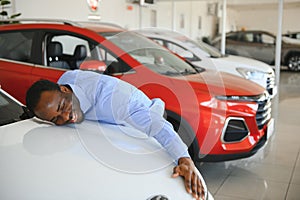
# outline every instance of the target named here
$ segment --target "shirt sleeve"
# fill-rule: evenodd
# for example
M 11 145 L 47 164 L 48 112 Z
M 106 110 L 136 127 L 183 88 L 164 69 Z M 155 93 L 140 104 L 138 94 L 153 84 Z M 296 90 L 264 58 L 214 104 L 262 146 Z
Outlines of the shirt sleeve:
M 164 102 L 159 99 L 148 100 L 150 101 L 149 105 L 146 100 L 144 101 L 142 100 L 144 94 L 137 90 L 137 97 L 132 98 L 129 104 L 130 108 L 128 118 L 125 119 L 126 122 L 138 129 L 146 133 L 148 136 L 153 137 L 164 147 L 174 160 L 177 165 L 178 159 L 182 157 L 190 157 L 187 150 L 187 147 L 175 131 L 171 123 L 170 123 L 163 117 L 164 111 Z
M 172 126 L 169 122 L 165 121 L 165 124 L 161 131 L 156 134 L 153 136 L 168 152 L 172 157 L 177 165 L 179 158 L 184 157 L 190 157 L 187 150 L 187 147 L 183 142 L 179 136 L 174 130 Z

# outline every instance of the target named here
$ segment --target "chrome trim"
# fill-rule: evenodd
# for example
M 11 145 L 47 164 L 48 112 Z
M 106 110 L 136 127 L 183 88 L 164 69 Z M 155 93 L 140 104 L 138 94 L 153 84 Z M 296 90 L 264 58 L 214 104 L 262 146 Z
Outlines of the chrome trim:
M 231 143 L 235 143 L 240 142 L 242 141 L 250 135 L 250 132 L 246 122 L 245 123 L 245 119 L 240 117 L 228 117 L 225 121 L 225 123 L 222 131 L 221 138 L 220 138 L 222 143 L 228 144 Z M 238 141 L 231 142 L 227 142 L 224 140 L 225 132 L 227 128 L 228 124 L 230 120 L 239 120 L 243 121 L 248 132 L 248 133 L 245 137 Z
M 266 91 L 263 99 L 263 97 L 258 99 L 256 102 L 258 105 L 258 109 L 257 109 L 255 117 L 257 126 L 260 131 L 263 127 L 264 127 L 266 122 L 270 119 L 272 114 L 271 115 L 272 109 L 272 103 L 268 93 Z
M 67 71 L 67 69 L 52 67 L 53 66 L 48 66 L 36 64 L 31 63 L 27 62 L 18 61 L 9 59 L 1 58 L 0 57 L 0 61 L 12 63 L 25 65 L 29 67 L 39 68 L 52 69 L 56 70 Z
M 275 77 L 273 73 L 272 72 L 268 72 L 270 73 L 267 73 L 267 84 L 266 82 L 267 86 L 267 87 L 265 88 L 270 89 L 274 88 L 275 84 Z
M 146 199 L 147 200 L 169 200 L 169 198 L 167 196 L 159 194 L 160 195 L 154 195 Z
M 64 71 L 70 71 L 70 69 L 57 68 L 52 66 L 48 66 L 35 64 L 34 67 L 41 68 L 50 69 Z
M 6 58 L 0 58 L 0 61 L 6 62 L 19 64 L 31 66 L 29 67 L 35 67 L 35 64 L 28 62 L 14 60 Z

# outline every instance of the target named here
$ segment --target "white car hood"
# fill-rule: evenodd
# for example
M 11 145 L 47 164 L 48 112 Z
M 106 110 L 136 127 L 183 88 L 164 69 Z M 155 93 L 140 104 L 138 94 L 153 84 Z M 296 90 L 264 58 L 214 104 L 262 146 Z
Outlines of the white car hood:
M 238 67 L 248 67 L 262 71 L 266 73 L 272 72 L 272 68 L 267 64 L 263 62 L 253 59 L 239 56 L 229 55 L 228 56 L 220 58 L 221 60 L 234 63 Z
M 110 200 L 125 199 L 134 199 L 145 200 L 156 195 L 163 195 L 173 200 L 178 199 L 192 199 L 191 195 L 186 192 L 181 178 L 173 179 L 171 175 L 174 164 L 172 160 L 156 141 L 133 129 L 122 127 L 89 122 L 85 122 L 79 125 L 65 126 L 55 126 L 44 123 L 40 123 L 32 119 L 0 127 L 0 158 L 1 162 L 0 169 L 0 199 L 23 200 L 62 199 L 66 200 L 83 199 L 95 200 L 104 199 Z
M 194 62 L 194 64 L 199 65 L 204 67 L 208 67 L 211 69 L 219 70 L 220 71 L 224 71 L 228 73 L 231 73 L 236 75 L 241 76 L 236 69 L 240 67 L 245 68 L 253 69 L 261 71 L 265 73 L 272 73 L 272 68 L 267 64 L 260 61 L 249 58 L 242 57 L 238 56 L 228 55 L 229 56 L 218 58 L 213 58 L 203 59 L 202 61 L 198 62 Z

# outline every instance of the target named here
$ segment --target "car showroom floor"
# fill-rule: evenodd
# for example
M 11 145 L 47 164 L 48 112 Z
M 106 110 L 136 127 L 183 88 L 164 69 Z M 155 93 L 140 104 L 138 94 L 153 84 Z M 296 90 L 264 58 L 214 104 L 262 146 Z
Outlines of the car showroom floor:
M 209 190 L 217 200 L 300 200 L 300 109 L 300 73 L 290 72 L 281 69 L 280 78 L 279 97 L 273 100 L 273 116 L 276 124 L 274 134 L 263 150 L 258 151 L 254 156 L 249 158 L 233 161 L 214 163 L 200 163 L 200 170 L 207 183 Z

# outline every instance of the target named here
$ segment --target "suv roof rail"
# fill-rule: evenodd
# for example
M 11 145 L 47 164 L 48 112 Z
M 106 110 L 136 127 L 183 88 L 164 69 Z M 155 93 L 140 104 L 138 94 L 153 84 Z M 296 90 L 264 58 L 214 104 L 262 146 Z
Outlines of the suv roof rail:
M 96 21 L 98 22 L 94 21 L 79 21 L 77 22 L 79 27 L 81 25 L 87 25 L 89 24 L 94 25 L 98 25 L 96 24 L 101 25 L 106 25 L 118 28 L 124 29 L 124 27 L 122 27 L 122 26 L 112 22 L 106 22 L 98 21 L 100 22 Z
M 24 19 L 20 18 L 22 19 L 2 19 L 0 20 L 0 24 L 4 22 L 5 24 L 5 22 L 9 24 L 10 23 L 19 23 L 26 22 L 26 23 L 35 22 L 44 23 L 42 22 L 51 23 L 60 23 L 73 26 L 80 26 L 79 24 L 75 22 L 70 20 L 58 19 L 47 19 L 31 18 L 22 18 Z
M 117 24 L 110 22 L 104 22 L 98 21 L 100 22 L 90 21 L 78 21 L 78 22 L 70 20 L 60 19 L 52 19 L 34 18 L 22 18 L 18 19 L 0 19 L 0 25 L 3 24 L 8 24 L 25 23 L 32 23 L 30 22 L 39 23 L 55 23 L 62 24 L 79 27 L 83 27 L 84 25 L 91 24 L 98 25 L 96 24 L 103 25 L 107 25 L 112 26 L 118 28 L 122 28 L 123 30 L 123 27 Z

